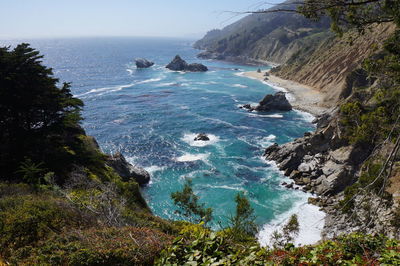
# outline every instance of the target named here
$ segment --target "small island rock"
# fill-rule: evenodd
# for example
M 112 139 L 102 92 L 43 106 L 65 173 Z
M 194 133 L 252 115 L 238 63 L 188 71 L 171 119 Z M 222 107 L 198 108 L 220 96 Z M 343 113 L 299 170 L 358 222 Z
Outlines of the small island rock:
M 206 134 L 202 133 L 198 134 L 194 139 L 194 141 L 208 141 L 210 140 L 208 136 Z
M 264 97 L 262 101 L 260 101 L 258 105 L 254 107 L 248 104 L 242 106 L 241 108 L 243 108 L 247 109 L 251 111 L 261 111 L 265 112 L 270 111 L 288 111 L 292 110 L 292 106 L 286 98 L 284 92 L 278 92 L 273 95 L 269 94 Z
M 153 64 L 154 66 L 154 62 L 148 61 L 147 59 L 141 58 L 137 58 L 139 59 L 135 59 L 135 63 L 137 68 L 148 68 L 152 66 Z
M 176 57 L 165 67 L 167 68 L 174 71 L 179 71 L 198 72 L 204 72 L 208 70 L 209 69 L 205 66 L 197 63 L 189 64 L 178 55 L 174 56 Z

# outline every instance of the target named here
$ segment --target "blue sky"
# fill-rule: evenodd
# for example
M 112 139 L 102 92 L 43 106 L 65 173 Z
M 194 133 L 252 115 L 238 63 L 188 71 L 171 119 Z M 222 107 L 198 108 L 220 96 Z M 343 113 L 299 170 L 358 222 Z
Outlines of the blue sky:
M 229 24 L 241 17 L 225 11 L 240 11 L 255 10 L 262 7 L 268 7 L 263 1 L 251 0 L 199 0 L 195 1 L 189 0 L 0 0 L 0 38 L 64 37 L 101 36 L 157 36 L 180 37 L 199 37 L 209 30 L 215 28 L 220 28 Z M 271 0 L 268 2 L 280 2 L 283 0 Z

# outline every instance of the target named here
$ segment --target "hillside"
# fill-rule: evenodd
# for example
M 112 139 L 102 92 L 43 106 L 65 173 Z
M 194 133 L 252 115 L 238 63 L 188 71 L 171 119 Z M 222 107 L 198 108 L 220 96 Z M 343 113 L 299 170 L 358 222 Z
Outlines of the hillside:
M 317 24 L 303 24 L 302 18 L 292 14 L 282 13 L 267 13 L 250 15 L 222 30 L 214 30 L 196 43 L 195 47 L 207 50 L 198 56 L 226 60 L 239 60 L 248 62 L 272 61 L 281 65 L 271 69 L 270 75 L 294 81 L 314 88 L 325 96 L 317 105 L 328 110 L 316 119 L 317 130 L 291 142 L 281 145 L 275 144 L 266 149 L 264 156 L 269 160 L 276 161 L 280 169 L 305 191 L 315 193 L 317 197 L 310 198 L 310 202 L 323 208 L 327 214 L 324 232 L 324 237 L 329 238 L 357 231 L 366 232 L 372 234 L 383 233 L 396 238 L 400 238 L 398 197 L 399 171 L 399 125 L 398 76 L 399 52 L 398 41 L 399 37 L 398 26 L 394 23 L 377 23 L 366 26 L 361 34 L 358 25 L 353 30 L 347 23 L 340 35 L 328 32 L 325 17 Z M 298 32 L 305 27 L 312 28 L 304 37 Z M 396 9 L 387 9 L 386 13 L 396 18 Z M 284 38 L 276 38 L 275 32 L 285 32 Z M 262 32 L 254 30 L 259 26 L 266 30 Z M 297 33 L 290 36 L 287 29 Z M 283 18 L 287 20 L 276 23 Z M 267 74 L 265 80 L 269 79 Z
M 209 32 L 200 40 L 195 43 L 194 47 L 205 51 L 200 54 L 199 57 L 231 61 L 248 62 L 266 61 L 278 63 L 284 63 L 295 53 L 305 46 L 309 46 L 332 35 L 329 31 L 329 20 L 326 18 L 318 22 L 313 22 L 298 14 L 286 12 L 276 12 L 278 13 L 258 14 L 252 14 L 220 30 L 213 30 Z M 295 8 L 289 3 L 292 1 L 286 1 L 287 5 L 280 5 L 279 8 Z

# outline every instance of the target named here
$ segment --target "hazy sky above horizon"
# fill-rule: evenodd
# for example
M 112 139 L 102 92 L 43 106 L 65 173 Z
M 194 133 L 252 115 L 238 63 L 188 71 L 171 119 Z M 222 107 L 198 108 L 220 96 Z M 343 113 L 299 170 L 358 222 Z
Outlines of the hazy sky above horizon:
M 221 28 L 232 23 L 242 17 L 226 11 L 240 12 L 271 7 L 263 1 L 251 0 L 204 0 L 198 1 L 184 0 L 69 0 L 0 0 L 1 7 L 0 26 L 0 38 L 25 38 L 48 37 L 73 37 L 96 36 L 140 36 L 185 37 L 200 37 L 209 30 L 216 28 Z M 279 3 L 283 0 L 270 0 L 269 3 Z

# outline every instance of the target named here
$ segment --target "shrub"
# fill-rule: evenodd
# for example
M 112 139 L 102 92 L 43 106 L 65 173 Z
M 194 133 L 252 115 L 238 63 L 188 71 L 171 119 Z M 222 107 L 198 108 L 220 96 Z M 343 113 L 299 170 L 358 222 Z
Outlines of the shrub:
M 172 241 L 171 237 L 156 230 L 130 227 L 116 228 L 94 228 L 63 233 L 59 235 L 55 235 L 49 239 L 41 242 L 27 253 L 21 252 L 8 260 L 11 262 L 15 262 L 34 265 L 53 265 L 57 264 L 72 265 L 151 265 L 159 253 Z

